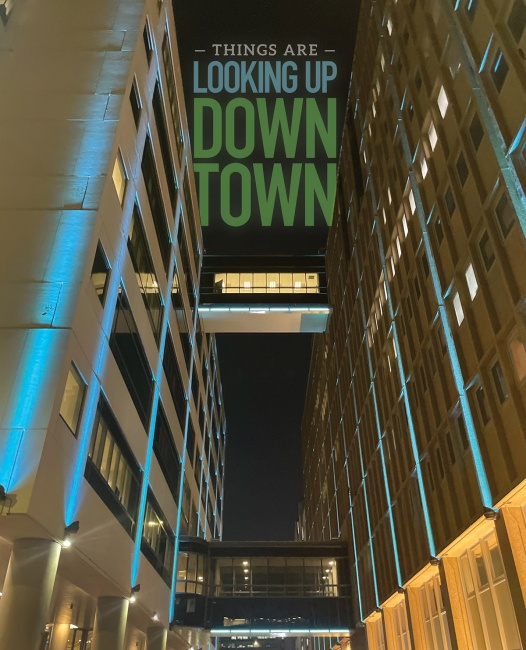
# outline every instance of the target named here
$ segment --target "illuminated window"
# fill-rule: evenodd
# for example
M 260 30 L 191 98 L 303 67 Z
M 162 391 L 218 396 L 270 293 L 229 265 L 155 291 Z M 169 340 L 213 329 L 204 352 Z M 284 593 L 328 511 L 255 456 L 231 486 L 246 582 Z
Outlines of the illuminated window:
M 408 197 L 411 210 L 411 212 L 413 215 L 416 209 L 416 204 L 414 196 L 413 191 L 411 190 Z
M 74 435 L 76 436 L 78 432 L 78 428 L 86 387 L 85 383 L 77 370 L 72 363 L 68 373 L 60 410 L 60 415 Z
M 453 300 L 452 300 L 456 318 L 457 323 L 460 327 L 464 319 L 464 313 L 459 293 L 458 291 L 453 294 Z
M 459 565 L 465 600 L 473 634 L 477 641 L 477 647 L 510 649 L 521 647 L 514 608 L 509 589 L 502 558 L 495 533 L 491 533 L 488 537 L 482 539 L 475 545 L 465 551 L 459 558 Z
M 435 148 L 438 141 L 438 136 L 434 125 L 431 121 L 428 131 L 429 142 L 432 150 L 434 151 Z
M 467 268 L 465 272 L 465 276 L 468 287 L 469 293 L 472 301 L 476 297 L 478 290 L 478 285 L 473 267 L 471 263 L 470 263 Z
M 440 587 L 440 580 L 439 575 L 435 575 L 432 579 L 428 580 L 419 590 L 420 602 L 423 614 L 427 650 L 450 650 L 451 644 L 446 612 L 443 604 Z
M 122 205 L 126 188 L 127 180 L 127 176 L 124 164 L 121 153 L 119 149 L 114 165 L 112 176 L 113 181 L 117 195 L 119 199 L 120 204 Z
M 514 369 L 518 381 L 522 381 L 526 376 L 526 352 L 524 344 L 518 333 L 514 333 L 508 342 L 508 346 Z
M 90 278 L 96 293 L 103 306 L 105 301 L 110 270 L 109 264 L 101 244 L 99 240 L 94 259 Z
M 427 175 L 428 171 L 428 166 L 427 161 L 424 155 L 422 155 L 420 161 L 422 177 L 425 179 Z
M 449 103 L 444 87 L 442 86 L 439 92 L 437 102 L 440 113 L 443 119 L 447 112 L 448 107 Z
M 409 232 L 407 219 L 405 215 L 405 213 L 402 218 L 402 225 L 404 236 L 406 238 Z

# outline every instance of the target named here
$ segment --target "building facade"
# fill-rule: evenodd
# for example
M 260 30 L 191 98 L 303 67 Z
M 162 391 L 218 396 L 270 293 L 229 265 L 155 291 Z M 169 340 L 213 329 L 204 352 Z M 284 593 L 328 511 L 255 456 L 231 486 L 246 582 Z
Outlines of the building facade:
M 303 428 L 305 495 L 302 527 L 306 539 L 347 539 L 351 558 L 355 633 L 350 638 L 351 648 L 432 649 L 440 648 L 513 649 L 526 647 L 526 350 L 526 117 L 526 7 L 523 0 L 363 0 L 361 10 L 339 172 L 336 212 L 328 243 L 328 293 L 334 310 L 326 333 L 315 337 Z
M 202 244 L 171 2 L 160 0 L 102 0 L 78 6 L 62 0 L 9 0 L 2 5 L 0 32 L 0 268 L 2 307 L 0 315 L 0 580 L 0 647 L 20 650 L 90 648 L 100 650 L 186 648 L 190 645 L 168 629 L 174 615 L 179 535 L 221 538 L 225 424 L 215 339 L 201 328 L 197 311 Z

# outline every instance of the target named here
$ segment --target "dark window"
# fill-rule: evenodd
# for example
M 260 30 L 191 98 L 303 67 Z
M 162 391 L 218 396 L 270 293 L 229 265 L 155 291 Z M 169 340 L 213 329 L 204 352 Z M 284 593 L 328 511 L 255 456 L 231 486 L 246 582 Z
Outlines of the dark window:
M 106 256 L 100 241 L 99 240 L 97 247 L 91 272 L 91 281 L 95 289 L 97 295 L 102 305 L 104 305 L 110 272 L 110 267 Z
M 141 549 L 144 555 L 167 584 L 170 585 L 174 558 L 174 535 L 166 522 L 166 518 L 162 512 L 151 491 L 149 491 L 145 513 Z
M 515 223 L 515 214 L 505 194 L 503 194 L 496 206 L 495 212 L 503 237 L 506 238 Z
M 128 240 L 128 248 L 136 276 L 137 280 L 156 342 L 159 344 L 163 313 L 163 304 L 158 285 L 158 283 L 143 227 L 141 217 L 137 205 L 135 205 Z
M 123 378 L 143 424 L 147 429 L 153 394 L 153 377 L 126 294 L 121 285 L 118 296 L 109 344 Z
M 102 397 L 99 401 L 88 453 L 88 459 L 85 472 L 86 479 L 129 534 L 133 536 L 139 501 L 141 472 L 138 465 L 113 414 L 105 401 Z
M 170 258 L 171 244 L 165 209 L 163 204 L 161 191 L 157 174 L 151 141 L 149 136 L 146 137 L 141 166 L 155 229 L 160 249 L 165 271 L 167 272 Z
M 443 480 L 445 474 L 443 462 L 442 457 L 442 455 L 439 447 L 437 447 L 436 450 L 436 459 L 439 471 L 440 476 Z
M 419 92 L 422 86 L 422 78 L 419 71 L 418 73 L 417 71 L 415 78 L 415 86 Z
M 152 56 L 154 50 L 153 41 L 150 28 L 148 21 L 147 21 L 143 30 L 143 41 L 145 49 L 147 59 L 148 63 L 150 63 Z
M 460 181 L 461 185 L 464 186 L 466 182 L 469 175 L 469 170 L 465 159 L 463 154 L 461 153 L 458 158 L 456 164 L 457 173 Z
M 446 441 L 450 458 L 451 465 L 454 465 L 456 461 L 456 457 L 453 443 L 450 432 L 448 430 L 446 433 Z
M 526 6 L 523 0 L 515 0 L 507 22 L 509 28 L 517 44 L 521 40 L 526 24 Z
M 191 385 L 191 389 L 194 402 L 196 409 L 198 405 L 199 393 L 199 379 L 196 367 L 194 362 L 193 371 Z
M 463 448 L 466 449 L 468 448 L 469 444 L 464 418 L 461 412 L 456 417 L 456 422 L 457 428 L 459 433 Z
M 167 89 L 173 124 L 176 137 L 176 143 L 179 159 L 181 161 L 184 145 L 184 137 L 180 117 L 176 87 L 176 83 L 173 68 L 171 52 L 169 40 L 167 31 L 165 33 L 162 45 L 162 55 L 165 73 L 167 81 Z
M 421 258 L 422 266 L 424 273 L 425 277 L 428 278 L 429 276 L 430 271 L 426 253 L 424 252 L 423 251 Z
M 496 392 L 500 403 L 503 404 L 507 398 L 509 393 L 508 392 L 506 381 L 504 376 L 499 362 L 496 362 L 491 369 L 491 373 L 493 380 Z
M 204 405 L 202 405 L 200 410 L 199 413 L 199 424 L 200 430 L 203 436 L 204 432 L 205 421 L 206 411 Z
M 503 55 L 503 54 L 499 47 L 495 56 L 490 72 L 494 85 L 498 92 L 500 92 L 506 80 L 509 69 L 507 62 Z
M 473 20 L 477 10 L 478 6 L 478 0 L 465 0 L 466 5 L 466 9 L 465 9 L 467 17 L 471 21 Z
M 187 214 L 190 232 L 190 236 L 196 269 L 199 267 L 199 259 L 200 253 L 198 243 L 198 237 L 196 229 L 195 213 L 193 207 L 188 169 L 186 167 L 183 182 L 183 189 L 185 200 L 186 214 Z
M 193 315 L 195 307 L 195 297 L 191 265 L 188 250 L 187 241 L 182 221 L 181 219 L 179 223 L 178 239 L 178 243 L 181 257 L 182 267 L 180 270 L 183 274 L 192 312 Z
M 179 497 L 180 460 L 167 419 L 161 404 L 159 404 L 155 426 L 153 449 L 171 493 L 176 503 L 178 503 Z
M 134 120 L 136 127 L 138 127 L 140 122 L 141 112 L 141 105 L 139 93 L 136 81 L 134 78 L 132 85 L 129 98 Z
M 450 217 L 452 216 L 455 210 L 456 206 L 454 198 L 452 191 L 450 187 L 447 188 L 445 195 L 445 200 L 448 213 Z
M 435 232 L 438 244 L 440 245 L 443 240 L 444 236 L 442 224 L 440 217 L 441 216 L 437 216 L 434 222 L 434 224 Z
M 481 385 L 476 388 L 475 393 L 478 407 L 482 423 L 485 425 L 489 422 L 490 419 L 488 411 L 487 404 L 483 387 Z
M 189 458 L 192 465 L 194 461 L 194 450 L 196 442 L 195 432 L 191 418 L 189 418 L 188 423 L 187 436 L 186 447 Z
M 484 232 L 479 242 L 479 247 L 484 264 L 486 270 L 489 270 L 493 264 L 495 259 L 495 255 L 491 241 L 487 232 Z
M 474 147 L 475 151 L 477 151 L 482 141 L 484 134 L 483 128 L 479 118 L 477 114 L 475 114 L 471 122 L 469 129 L 470 136 Z
M 175 310 L 175 314 L 179 333 L 187 368 L 189 371 L 191 356 L 191 341 L 187 318 L 184 309 L 181 304 L 181 308 Z
M 431 464 L 428 459 L 426 464 L 428 473 L 428 477 L 430 486 L 432 491 L 436 490 L 435 489 L 435 484 L 433 476 L 432 468 Z
M 169 193 L 172 206 L 174 206 L 177 196 L 178 185 L 172 156 L 162 98 L 159 81 L 156 81 L 152 103 L 159 139 L 164 169 L 168 186 Z
M 186 396 L 177 360 L 173 343 L 169 330 L 166 336 L 166 340 L 163 361 L 163 366 L 168 385 L 176 410 L 181 430 L 184 431 L 186 414 Z

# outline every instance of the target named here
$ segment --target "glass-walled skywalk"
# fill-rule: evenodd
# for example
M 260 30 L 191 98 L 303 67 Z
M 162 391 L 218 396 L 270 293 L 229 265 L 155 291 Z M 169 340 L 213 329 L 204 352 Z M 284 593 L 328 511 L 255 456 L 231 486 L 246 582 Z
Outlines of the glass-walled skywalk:
M 200 287 L 199 314 L 209 332 L 321 332 L 325 330 L 331 308 L 327 301 L 325 259 L 323 255 L 293 256 L 204 256 Z
M 182 628 L 191 627 L 209 631 L 210 636 L 222 636 L 284 634 L 292 636 L 336 636 L 348 634 L 351 617 L 351 608 L 347 549 L 344 545 L 333 543 L 279 542 L 253 542 L 234 543 L 213 541 L 209 542 L 189 538 L 181 541 L 178 562 L 177 596 L 174 625 Z

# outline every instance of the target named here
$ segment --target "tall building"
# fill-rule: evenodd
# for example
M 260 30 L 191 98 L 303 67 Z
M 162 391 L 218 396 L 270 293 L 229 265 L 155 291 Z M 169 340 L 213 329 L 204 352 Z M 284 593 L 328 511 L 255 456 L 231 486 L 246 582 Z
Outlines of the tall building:
M 305 492 L 303 524 L 306 540 L 346 538 L 351 559 L 354 627 L 350 648 L 437 649 L 447 648 L 514 649 L 526 647 L 526 243 L 526 66 L 526 8 L 524 0 L 362 0 L 339 174 L 336 212 L 328 243 L 328 293 L 334 310 L 325 333 L 315 337 L 303 429 Z
M 0 6 L 0 280 L 0 586 L 0 648 L 7 650 L 61 650 L 94 648 L 99 650 L 187 648 L 189 644 L 168 629 L 174 615 L 179 535 L 221 538 L 225 424 L 215 340 L 200 327 L 197 307 L 202 245 L 171 2 L 160 0 L 102 0 L 81 4 L 60 0 L 8 0 Z

